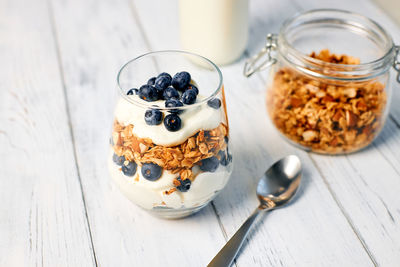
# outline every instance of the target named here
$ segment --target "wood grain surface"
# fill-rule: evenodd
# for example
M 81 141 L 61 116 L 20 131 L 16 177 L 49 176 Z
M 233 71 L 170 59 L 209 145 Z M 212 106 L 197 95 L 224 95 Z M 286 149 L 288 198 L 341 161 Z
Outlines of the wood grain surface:
M 224 78 L 234 156 L 234 171 L 227 186 L 213 202 L 197 214 L 182 220 L 163 220 L 151 216 L 125 199 L 110 180 L 105 162 L 116 94 L 116 74 L 124 62 L 148 51 L 180 48 L 179 36 L 178 1 L 114 0 L 35 0 L 0 0 L 0 157 L 0 266 L 205 266 L 240 226 L 257 204 L 255 189 L 258 178 L 273 162 L 288 154 L 296 154 L 301 158 L 304 168 L 302 185 L 296 200 L 286 208 L 266 214 L 254 229 L 234 264 L 238 266 L 400 266 L 400 124 L 400 84 L 393 84 L 392 105 L 384 130 L 371 146 L 358 153 L 345 156 L 325 156 L 304 152 L 284 142 L 267 118 L 264 99 L 267 70 L 248 79 L 241 75 L 244 61 L 263 47 L 266 33 L 276 33 L 285 19 L 299 12 L 316 8 L 339 8 L 354 11 L 375 19 L 391 33 L 396 43 L 400 43 L 400 28 L 383 12 L 370 1 L 257 0 L 250 0 L 250 40 L 243 56 L 235 63 L 221 68 Z
M 27 6 L 23 0 L 0 2 L 0 33 L 1 37 L 0 46 L 1 69 L 0 74 L 0 153 L 1 157 L 0 178 L 0 266 L 27 266 L 31 265 L 62 266 L 90 266 L 95 263 L 83 196 L 73 150 L 73 144 L 70 130 L 62 81 L 47 3 L 43 1 Z

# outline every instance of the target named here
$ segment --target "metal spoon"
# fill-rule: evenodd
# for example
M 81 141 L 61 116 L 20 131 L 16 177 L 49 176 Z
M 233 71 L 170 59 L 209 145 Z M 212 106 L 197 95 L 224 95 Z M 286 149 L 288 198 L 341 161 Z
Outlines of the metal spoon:
M 285 205 L 295 194 L 300 184 L 302 167 L 299 158 L 294 155 L 290 155 L 273 164 L 265 173 L 258 182 L 257 191 L 257 196 L 260 202 L 260 204 L 250 217 L 246 220 L 240 228 L 231 238 L 227 243 L 213 259 L 209 264 L 208 267 L 221 267 L 230 266 L 235 258 L 251 228 L 256 218 L 260 215 L 262 211 L 269 211 Z

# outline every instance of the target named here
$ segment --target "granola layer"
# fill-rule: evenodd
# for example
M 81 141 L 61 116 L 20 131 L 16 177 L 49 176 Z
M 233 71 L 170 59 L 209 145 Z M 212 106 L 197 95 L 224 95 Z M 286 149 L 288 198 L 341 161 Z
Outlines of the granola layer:
M 134 161 L 140 166 L 144 163 L 154 163 L 160 166 L 165 170 L 171 171 L 171 173 L 179 173 L 182 180 L 188 178 L 193 179 L 192 167 L 199 164 L 201 160 L 215 156 L 219 158 L 218 152 L 226 149 L 227 145 L 226 141 L 228 133 L 228 127 L 222 123 L 216 128 L 209 131 L 201 130 L 181 144 L 170 147 L 162 146 L 154 144 L 151 139 L 145 138 L 138 138 L 132 131 L 134 125 L 130 124 L 125 126 L 115 120 L 113 131 L 113 151 L 119 156 L 124 156 L 127 161 Z
M 370 144 L 383 125 L 384 113 L 387 101 L 384 84 L 376 80 L 357 82 L 337 82 L 333 84 L 321 79 L 311 78 L 288 67 L 284 67 L 277 71 L 273 79 L 272 87 L 268 89 L 267 100 L 268 111 L 273 122 L 280 132 L 293 141 L 316 152 L 334 154 L 355 151 Z M 312 57 L 328 62 L 340 64 L 360 64 L 359 59 L 343 55 L 332 54 L 327 50 L 322 50 L 319 54 L 311 53 Z

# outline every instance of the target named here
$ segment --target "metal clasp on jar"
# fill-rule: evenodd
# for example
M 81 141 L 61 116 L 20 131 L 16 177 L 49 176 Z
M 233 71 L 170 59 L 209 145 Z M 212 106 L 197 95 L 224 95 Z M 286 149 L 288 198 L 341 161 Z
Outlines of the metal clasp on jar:
M 272 52 L 276 50 L 277 46 L 277 34 L 268 34 L 266 40 L 265 46 L 261 49 L 259 53 L 252 57 L 248 59 L 245 63 L 243 73 L 247 77 L 249 77 L 255 73 L 255 72 L 263 70 L 276 63 L 278 61 L 272 56 Z M 397 73 L 396 79 L 400 84 L 400 46 L 395 46 L 395 55 L 393 65 L 393 67 Z
M 396 52 L 393 65 L 394 69 L 397 71 L 397 75 L 396 79 L 400 84 L 400 46 L 396 46 L 396 48 L 395 46 Z
M 247 60 L 244 67 L 243 74 L 247 77 L 249 77 L 256 72 L 259 71 L 263 70 L 276 63 L 277 60 L 272 56 L 272 52 L 276 50 L 277 46 L 277 35 L 275 34 L 268 34 L 266 39 L 266 43 L 259 53 L 252 57 Z

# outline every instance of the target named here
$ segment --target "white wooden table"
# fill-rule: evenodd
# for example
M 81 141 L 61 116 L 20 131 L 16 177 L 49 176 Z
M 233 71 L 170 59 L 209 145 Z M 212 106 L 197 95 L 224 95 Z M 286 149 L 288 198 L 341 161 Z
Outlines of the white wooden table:
M 234 172 L 226 189 L 208 206 L 196 215 L 186 219 L 170 221 L 154 218 L 132 204 L 120 194 L 110 181 L 105 163 L 106 151 L 112 116 L 116 73 L 123 63 L 147 51 L 179 48 L 177 1 L 115 0 L 0 0 L 0 266 L 205 266 L 257 205 L 255 182 L 262 172 L 277 159 L 290 153 L 299 154 L 305 167 L 302 187 L 297 201 L 285 209 L 267 214 L 253 231 L 235 264 L 241 266 L 400 266 L 400 85 L 395 85 L 391 111 L 383 132 L 369 148 L 353 155 L 332 157 L 306 153 L 284 142 L 277 134 L 267 119 L 264 104 L 264 74 L 247 79 L 241 75 L 245 55 L 233 65 L 223 67 L 235 160 Z M 268 32 L 277 32 L 283 20 L 297 12 L 314 8 L 333 7 L 355 11 L 375 19 L 390 31 L 396 42 L 400 43 L 400 29 L 371 2 L 360 0 L 315 1 L 311 0 L 251 0 L 250 40 L 245 56 L 252 54 L 261 47 Z

